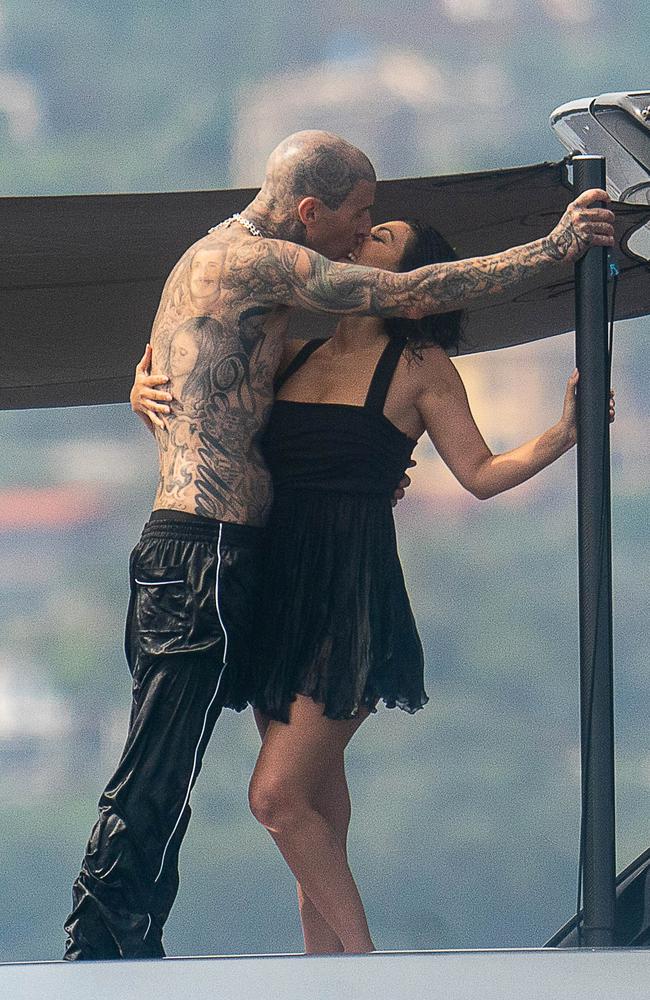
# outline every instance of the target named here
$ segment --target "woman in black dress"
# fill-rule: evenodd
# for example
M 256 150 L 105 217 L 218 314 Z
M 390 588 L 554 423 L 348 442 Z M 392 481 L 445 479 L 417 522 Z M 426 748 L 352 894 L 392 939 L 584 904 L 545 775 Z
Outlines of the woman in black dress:
M 346 841 L 351 809 L 344 769 L 344 748 L 379 701 L 414 713 L 425 704 L 422 650 L 412 615 L 396 549 L 391 500 L 418 439 L 426 430 L 441 456 L 462 485 L 479 498 L 487 498 L 524 482 L 575 444 L 575 371 L 568 381 L 561 420 L 538 437 L 505 454 L 492 455 L 473 420 L 461 379 L 445 350 L 458 342 L 461 318 L 457 312 L 415 321 L 344 317 L 329 342 L 310 341 L 286 358 L 265 438 L 265 456 L 274 481 L 274 502 L 269 525 L 255 711 L 263 743 L 250 786 L 250 808 L 272 835 L 296 877 L 306 948 L 308 952 L 369 951 L 374 949 L 361 901 L 347 862 Z M 454 257 L 452 249 L 434 230 L 401 221 L 375 227 L 356 257 L 359 264 L 403 271 Z
M 379 701 L 412 713 L 425 705 L 422 650 L 409 604 L 396 548 L 391 502 L 418 439 L 425 431 L 461 485 L 483 500 L 528 480 L 575 444 L 575 370 L 569 378 L 560 420 L 539 436 L 504 454 L 493 455 L 472 418 L 463 384 L 446 351 L 458 342 L 462 316 L 451 313 L 415 321 L 356 316 L 343 318 L 331 340 L 288 345 L 265 438 L 265 455 L 274 480 L 274 504 L 270 519 L 256 676 L 250 697 L 263 743 L 248 792 L 253 813 L 271 834 L 296 877 L 306 952 L 372 952 L 373 945 L 360 896 L 347 862 L 346 843 L 351 809 L 344 767 L 344 748 Z M 357 263 L 401 272 L 454 257 L 453 251 L 435 231 L 412 222 L 398 221 L 375 227 L 356 255 Z M 142 384 L 139 398 L 145 412 L 148 387 Z

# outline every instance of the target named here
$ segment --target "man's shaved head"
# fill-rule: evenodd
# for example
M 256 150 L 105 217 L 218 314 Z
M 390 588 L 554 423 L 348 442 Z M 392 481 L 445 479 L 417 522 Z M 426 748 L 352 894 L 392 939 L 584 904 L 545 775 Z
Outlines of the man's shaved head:
M 358 246 L 371 230 L 370 211 L 374 200 L 376 181 L 375 171 L 368 157 L 357 148 L 340 137 L 324 131 L 311 130 L 297 132 L 284 139 L 273 151 L 268 159 L 262 188 L 253 201 L 245 210 L 245 215 L 267 235 L 308 246 L 334 259 L 345 257 Z
M 295 133 L 284 139 L 272 152 L 267 162 L 263 191 L 267 197 L 275 195 L 274 201 L 283 201 L 287 198 L 299 200 L 305 197 L 317 197 L 331 210 L 338 209 L 360 180 L 376 181 L 375 171 L 368 157 L 357 148 L 340 137 L 324 131 L 309 130 Z

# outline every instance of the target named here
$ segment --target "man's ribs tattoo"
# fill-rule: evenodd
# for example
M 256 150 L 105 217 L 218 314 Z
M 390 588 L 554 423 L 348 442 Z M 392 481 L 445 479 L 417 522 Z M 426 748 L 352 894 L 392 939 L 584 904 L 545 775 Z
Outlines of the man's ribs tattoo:
M 251 306 L 242 312 L 234 309 L 233 326 L 229 330 L 225 322 L 206 315 L 185 318 L 180 324 L 162 330 L 155 344 L 159 367 L 168 374 L 172 400 L 165 431 L 157 431 L 161 476 L 157 496 L 157 501 L 183 509 L 189 509 L 208 517 L 245 521 L 250 517 L 260 522 L 269 510 L 269 478 L 259 451 L 258 439 L 272 402 L 273 379 L 282 344 L 266 346 L 267 333 L 266 324 L 272 311 L 269 306 Z

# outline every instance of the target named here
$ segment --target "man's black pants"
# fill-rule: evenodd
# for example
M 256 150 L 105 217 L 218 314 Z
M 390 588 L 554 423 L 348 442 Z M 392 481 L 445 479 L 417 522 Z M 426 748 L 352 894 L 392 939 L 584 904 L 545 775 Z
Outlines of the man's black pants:
M 259 587 L 261 529 L 215 521 L 167 511 L 155 511 L 130 557 L 131 594 L 126 626 L 125 650 L 133 680 L 131 712 L 126 742 L 118 767 L 99 800 L 99 818 L 91 833 L 81 871 L 73 886 L 73 909 L 64 926 L 68 934 L 65 959 L 163 957 L 162 931 L 178 889 L 178 852 L 190 818 L 189 798 L 215 723 L 223 707 L 244 708 L 250 689 L 250 646 Z

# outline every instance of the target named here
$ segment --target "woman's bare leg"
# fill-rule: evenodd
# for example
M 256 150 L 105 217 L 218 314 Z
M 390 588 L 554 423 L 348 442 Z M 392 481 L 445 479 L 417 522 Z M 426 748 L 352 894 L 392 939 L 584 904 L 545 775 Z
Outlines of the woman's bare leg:
M 324 783 L 318 791 L 318 798 L 315 808 L 331 825 L 335 831 L 347 859 L 347 836 L 351 814 L 349 794 L 342 760 L 337 774 L 328 774 Z M 343 952 L 344 948 L 341 941 L 304 891 L 302 885 L 297 881 L 298 901 L 306 954 L 322 953 L 329 954 Z
M 296 885 L 299 911 L 305 948 L 307 954 L 331 954 L 344 952 L 343 946 L 338 936 L 316 908 L 297 880 Z M 336 776 L 330 776 L 324 781 L 319 794 L 318 811 L 325 816 L 336 830 L 345 849 L 351 812 L 349 794 L 344 770 L 342 766 Z M 271 719 L 258 710 L 254 709 L 255 720 L 262 742 Z
M 322 706 L 299 694 L 291 706 L 289 724 L 271 721 L 267 727 L 261 752 L 251 781 L 250 800 L 253 813 L 270 832 L 298 881 L 302 891 L 339 939 L 344 950 L 350 952 L 366 952 L 374 950 L 361 900 L 347 862 L 343 832 L 349 818 L 349 801 L 346 807 L 340 784 L 345 747 L 368 713 L 351 720 L 333 721 L 322 715 Z M 320 797 L 326 788 L 336 789 L 334 811 L 339 818 L 329 818 L 319 811 Z

